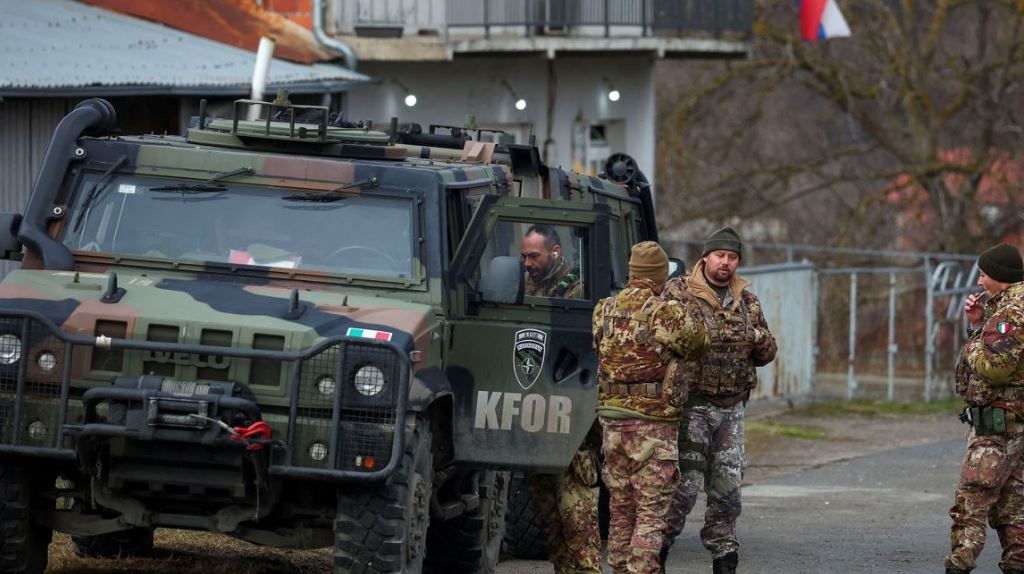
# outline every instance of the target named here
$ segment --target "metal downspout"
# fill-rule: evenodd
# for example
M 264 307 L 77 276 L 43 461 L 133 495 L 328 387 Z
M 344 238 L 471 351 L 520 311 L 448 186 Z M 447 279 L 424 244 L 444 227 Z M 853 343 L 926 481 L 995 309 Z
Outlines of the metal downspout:
M 325 0 L 313 0 L 313 31 L 315 39 L 324 47 L 335 54 L 344 58 L 346 67 L 355 72 L 357 65 L 357 58 L 353 49 L 347 44 L 327 34 L 324 27 L 324 13 L 326 9 L 326 4 Z

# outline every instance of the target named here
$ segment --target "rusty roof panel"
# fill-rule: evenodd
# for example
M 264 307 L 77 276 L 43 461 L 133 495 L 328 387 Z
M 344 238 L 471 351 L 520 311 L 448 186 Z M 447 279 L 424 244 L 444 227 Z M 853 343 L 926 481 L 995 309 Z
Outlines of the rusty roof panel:
M 162 1 L 116 0 L 82 0 L 86 3 L 124 14 L 143 18 L 240 48 L 255 51 L 261 36 L 273 37 L 276 42 L 275 55 L 283 59 L 307 64 L 338 58 L 319 46 L 311 31 L 281 15 L 263 10 L 252 0 L 184 0 Z
M 0 0 L 5 18 L 0 19 L 0 95 L 56 95 L 133 93 L 144 94 L 248 94 L 255 60 L 255 53 L 161 25 L 69 0 Z M 270 67 L 268 89 L 286 87 L 295 93 L 333 91 L 354 83 L 371 81 L 369 77 L 336 65 L 324 64 L 303 65 L 275 58 Z

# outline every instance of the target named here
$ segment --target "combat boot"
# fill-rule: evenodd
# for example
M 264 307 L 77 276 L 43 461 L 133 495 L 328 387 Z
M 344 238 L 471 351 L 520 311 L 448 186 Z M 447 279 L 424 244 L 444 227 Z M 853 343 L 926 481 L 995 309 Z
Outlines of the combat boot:
M 736 574 L 738 562 L 738 553 L 734 551 L 728 553 L 720 558 L 715 558 L 712 565 L 713 569 L 713 574 Z
M 945 574 L 970 574 L 970 571 L 956 568 L 947 567 L 945 570 Z

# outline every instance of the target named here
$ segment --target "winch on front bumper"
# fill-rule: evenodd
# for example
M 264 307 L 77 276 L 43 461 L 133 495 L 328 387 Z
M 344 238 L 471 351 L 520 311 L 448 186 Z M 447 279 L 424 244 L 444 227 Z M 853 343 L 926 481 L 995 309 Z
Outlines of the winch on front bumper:
M 381 479 L 391 473 L 399 461 L 410 377 L 409 355 L 388 341 L 331 337 L 304 351 L 295 352 L 69 335 L 37 312 L 8 310 L 0 313 L 0 453 L 73 460 L 79 457 L 79 445 L 103 438 L 185 443 L 246 448 L 259 441 L 269 450 L 269 474 L 336 481 Z M 226 381 L 184 381 L 162 376 L 123 372 L 108 385 L 99 385 L 92 363 L 98 352 L 109 350 L 131 353 L 166 353 L 256 361 L 279 361 L 285 368 L 287 405 L 261 405 L 245 383 Z M 259 435 L 248 441 L 233 440 L 226 427 L 245 427 L 262 420 L 272 429 L 273 441 Z

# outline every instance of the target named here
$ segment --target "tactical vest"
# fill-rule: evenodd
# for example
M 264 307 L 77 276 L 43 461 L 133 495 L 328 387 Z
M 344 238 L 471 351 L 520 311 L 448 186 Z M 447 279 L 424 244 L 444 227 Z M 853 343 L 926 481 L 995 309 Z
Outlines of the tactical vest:
M 702 300 L 698 304 L 709 334 L 711 346 L 699 363 L 698 372 L 693 373 L 689 388 L 690 392 L 713 397 L 733 396 L 755 388 L 757 381 L 756 371 L 750 358 L 753 325 L 751 323 L 747 304 L 742 295 L 736 310 L 727 309 L 717 310 Z
M 614 395 L 658 396 L 662 390 L 662 382 L 667 370 L 667 362 L 664 357 L 665 349 L 655 339 L 652 321 L 665 302 L 655 297 L 649 298 L 636 313 L 629 313 L 615 307 L 616 297 L 605 299 L 602 310 L 602 329 L 604 334 L 600 343 L 599 380 L 604 392 Z

